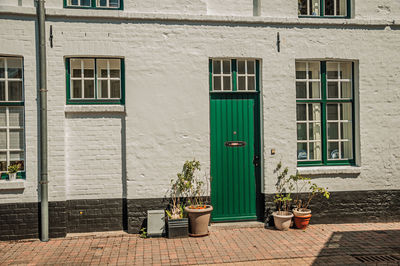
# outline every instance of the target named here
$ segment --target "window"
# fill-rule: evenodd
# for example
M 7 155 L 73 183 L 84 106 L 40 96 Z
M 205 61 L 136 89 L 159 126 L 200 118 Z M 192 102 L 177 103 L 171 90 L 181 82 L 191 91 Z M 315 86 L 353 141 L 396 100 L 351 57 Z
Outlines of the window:
M 329 165 L 354 164 L 354 122 L 353 79 L 353 63 L 349 62 L 329 62 L 307 61 L 309 62 L 298 61 L 296 64 L 296 98 L 297 106 L 296 110 L 297 122 L 297 157 L 299 165 Z
M 24 152 L 24 111 L 23 88 L 23 60 L 19 57 L 0 57 L 0 167 L 1 179 L 7 179 L 7 166 L 14 164 L 20 164 L 20 171 L 17 176 L 20 178 L 25 178 L 24 168 L 25 155 Z
M 210 59 L 210 90 L 216 92 L 225 92 L 240 91 L 244 92 L 259 91 L 259 83 L 258 79 L 259 71 L 259 60 L 251 59 Z
M 118 9 L 122 10 L 122 0 L 64 0 L 64 7 L 81 8 L 88 8 L 107 9 Z
M 349 17 L 350 11 L 350 0 L 298 0 L 298 12 L 299 16 L 308 16 L 329 17 Z
M 123 59 L 107 58 L 69 58 L 66 60 L 67 82 L 67 104 L 82 104 L 86 103 L 101 104 L 124 104 L 124 86 Z

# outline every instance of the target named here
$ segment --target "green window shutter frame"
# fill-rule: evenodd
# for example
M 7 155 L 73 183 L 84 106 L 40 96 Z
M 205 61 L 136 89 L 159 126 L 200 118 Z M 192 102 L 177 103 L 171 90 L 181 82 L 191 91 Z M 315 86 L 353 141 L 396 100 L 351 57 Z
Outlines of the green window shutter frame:
M 63 0 L 63 6 L 64 8 L 81 9 L 91 9 L 108 10 L 123 10 L 124 8 L 123 0 L 119 0 L 120 2 L 119 7 L 117 8 L 111 8 L 97 7 L 96 4 L 96 0 L 91 0 L 91 6 L 72 6 L 68 5 L 68 0 Z

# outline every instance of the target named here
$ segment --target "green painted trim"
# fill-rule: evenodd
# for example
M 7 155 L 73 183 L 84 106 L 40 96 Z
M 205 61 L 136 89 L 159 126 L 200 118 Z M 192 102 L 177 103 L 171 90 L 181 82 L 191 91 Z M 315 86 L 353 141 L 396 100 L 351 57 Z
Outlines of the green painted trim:
M 99 57 L 93 58 L 71 57 L 72 58 L 66 58 L 66 103 L 68 105 L 101 105 L 116 104 L 125 105 L 125 66 L 123 58 L 105 58 Z M 71 76 L 70 69 L 70 59 L 94 59 L 95 65 L 95 70 L 94 68 L 95 74 L 95 99 L 71 99 L 70 76 Z M 121 77 L 120 81 L 121 91 L 121 99 L 97 99 L 97 59 L 120 59 L 120 73 Z
M 355 86 L 354 71 L 355 65 L 353 61 L 352 64 L 352 100 L 353 98 L 352 105 L 352 141 L 353 155 L 354 165 L 356 161 L 356 153 L 355 128 L 356 130 L 355 124 L 356 126 L 355 103 L 354 99 L 355 97 Z
M 0 106 L 24 106 L 24 102 L 0 102 Z
M 236 91 L 235 92 L 238 90 L 237 87 L 237 61 L 236 59 L 232 59 L 231 62 L 232 79 L 232 91 Z
M 346 12 L 347 10 L 346 18 L 350 19 L 351 17 L 351 0 L 347 0 L 347 8 Z
M 212 78 L 213 72 L 212 74 L 213 69 L 212 64 L 213 64 L 213 60 L 211 59 L 209 59 L 209 90 L 211 93 L 213 89 L 212 82 Z
M 22 179 L 26 180 L 26 172 L 24 171 L 19 172 L 17 173 L 17 177 L 15 178 L 19 179 Z M 1 173 L 0 178 L 0 180 L 8 180 L 8 174 L 6 172 L 2 172 L 4 173 Z
M 260 60 L 256 60 L 256 91 L 260 91 Z
M 326 62 L 322 62 L 320 63 L 321 71 L 321 97 L 322 101 L 321 108 L 321 112 L 322 126 L 321 131 L 322 139 L 321 137 L 322 147 L 322 163 L 325 164 L 327 163 L 327 130 L 326 125 L 327 127 L 326 116 L 326 102 L 323 100 L 326 100 L 327 96 L 327 92 L 326 73 Z
M 346 15 L 344 16 L 338 16 L 332 15 L 334 16 L 329 15 L 325 15 L 325 0 L 320 0 L 320 14 L 319 16 L 307 15 L 300 15 L 297 17 L 302 18 L 314 18 L 333 19 L 350 19 L 351 17 L 351 0 L 347 0 L 347 4 Z
M 257 220 L 257 216 L 251 215 L 247 216 L 233 217 L 229 216 L 225 217 L 211 218 L 211 221 L 215 222 L 220 221 L 232 221 L 249 220 Z
M 124 9 L 123 0 L 119 0 L 120 2 L 120 4 L 118 8 L 112 8 L 96 7 L 96 0 L 91 0 L 91 6 L 70 6 L 67 4 L 67 0 L 64 0 L 63 2 L 63 6 L 64 8 L 75 9 L 89 9 L 106 10 L 122 10 Z

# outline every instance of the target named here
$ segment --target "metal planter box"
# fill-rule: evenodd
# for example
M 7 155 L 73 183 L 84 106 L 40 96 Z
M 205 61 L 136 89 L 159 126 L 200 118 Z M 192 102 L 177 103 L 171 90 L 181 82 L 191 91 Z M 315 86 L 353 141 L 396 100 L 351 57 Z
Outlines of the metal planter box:
M 168 219 L 167 222 L 167 232 L 168 238 L 179 238 L 188 237 L 188 218 L 185 218 L 181 219 Z

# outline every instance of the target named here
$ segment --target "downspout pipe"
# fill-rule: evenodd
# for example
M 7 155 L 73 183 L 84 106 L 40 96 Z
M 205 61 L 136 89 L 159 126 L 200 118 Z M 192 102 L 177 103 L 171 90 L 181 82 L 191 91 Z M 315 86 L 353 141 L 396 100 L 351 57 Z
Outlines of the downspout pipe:
M 41 241 L 46 242 L 49 240 L 49 226 L 48 203 L 48 176 L 47 131 L 47 84 L 46 61 L 46 49 L 45 26 L 45 0 L 36 0 L 37 6 L 38 31 L 39 45 L 39 93 L 40 115 L 40 165 L 40 175 L 41 197 Z

